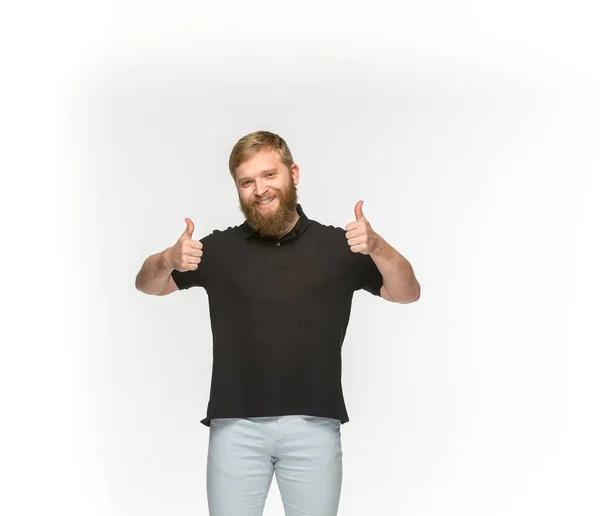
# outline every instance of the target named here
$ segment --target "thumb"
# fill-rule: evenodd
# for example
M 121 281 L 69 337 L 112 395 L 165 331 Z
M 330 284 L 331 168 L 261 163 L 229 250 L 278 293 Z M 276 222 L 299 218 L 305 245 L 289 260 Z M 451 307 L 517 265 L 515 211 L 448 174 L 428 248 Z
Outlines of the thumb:
M 194 229 L 194 225 L 191 219 L 187 218 L 185 220 L 187 224 L 186 230 L 184 232 L 181 237 L 182 238 L 191 240 Z
M 356 204 L 354 209 L 356 220 L 357 221 L 364 219 L 365 219 L 362 209 L 363 201 L 361 200 Z

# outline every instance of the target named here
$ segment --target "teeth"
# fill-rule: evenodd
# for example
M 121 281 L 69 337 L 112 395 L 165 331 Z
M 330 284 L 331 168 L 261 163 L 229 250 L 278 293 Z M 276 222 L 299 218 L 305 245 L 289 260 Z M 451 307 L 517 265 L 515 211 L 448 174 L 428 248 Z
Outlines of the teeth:
M 272 198 L 270 199 L 269 199 L 265 201 L 261 201 L 257 204 L 265 205 L 269 203 L 274 199 Z

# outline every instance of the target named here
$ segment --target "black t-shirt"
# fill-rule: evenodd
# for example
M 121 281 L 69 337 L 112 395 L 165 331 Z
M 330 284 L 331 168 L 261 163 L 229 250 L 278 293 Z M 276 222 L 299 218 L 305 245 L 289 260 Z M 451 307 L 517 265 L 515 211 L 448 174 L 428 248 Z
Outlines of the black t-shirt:
M 308 219 L 298 203 L 299 220 L 293 229 L 281 239 L 266 238 L 255 232 L 247 223 L 221 230 L 216 230 L 202 239 L 203 253 L 201 263 L 195 271 L 181 272 L 174 270 L 171 275 L 180 290 L 200 285 L 207 291 L 213 340 L 213 361 L 211 387 L 206 417 L 201 422 L 208 427 L 212 418 L 296 415 L 309 415 L 339 419 L 343 424 L 349 420 L 342 392 L 341 377 L 341 351 L 351 311 L 353 292 L 363 289 L 378 297 L 384 280 L 370 256 L 351 252 L 343 229 Z

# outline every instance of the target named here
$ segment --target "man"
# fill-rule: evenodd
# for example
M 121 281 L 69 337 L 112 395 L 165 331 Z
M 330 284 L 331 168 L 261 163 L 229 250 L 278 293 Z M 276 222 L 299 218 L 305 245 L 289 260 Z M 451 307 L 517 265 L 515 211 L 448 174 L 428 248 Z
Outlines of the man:
M 298 168 L 285 141 L 277 134 L 261 131 L 242 137 L 232 149 L 229 166 L 245 219 L 244 224 L 213 232 L 200 240 L 193 240 L 194 223 L 186 218 L 187 228 L 174 245 L 146 259 L 136 278 L 136 288 L 145 293 L 161 296 L 198 285 L 206 289 L 213 336 L 213 363 L 210 397 L 204 424 L 210 428 L 207 467 L 207 492 L 211 516 L 261 516 L 274 472 L 287 516 L 337 515 L 342 477 L 341 425 L 349 420 L 341 388 L 341 349 L 350 315 L 353 292 L 362 289 L 391 302 L 410 303 L 419 299 L 421 289 L 409 262 L 374 231 L 362 212 L 362 200 L 355 205 L 355 220 L 342 229 L 310 220 L 297 202 Z

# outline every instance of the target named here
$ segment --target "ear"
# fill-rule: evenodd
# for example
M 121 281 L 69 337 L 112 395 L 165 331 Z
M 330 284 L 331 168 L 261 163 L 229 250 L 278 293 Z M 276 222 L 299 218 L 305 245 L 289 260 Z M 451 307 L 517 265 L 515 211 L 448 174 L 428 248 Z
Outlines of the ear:
M 293 181 L 295 185 L 298 185 L 299 181 L 299 170 L 300 172 L 299 166 L 295 163 L 294 163 L 291 168 L 291 172 Z

